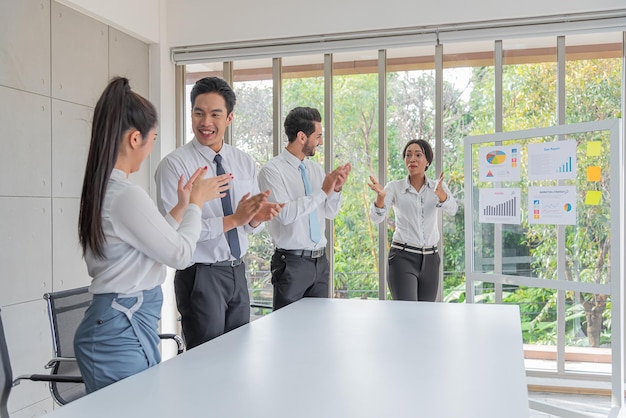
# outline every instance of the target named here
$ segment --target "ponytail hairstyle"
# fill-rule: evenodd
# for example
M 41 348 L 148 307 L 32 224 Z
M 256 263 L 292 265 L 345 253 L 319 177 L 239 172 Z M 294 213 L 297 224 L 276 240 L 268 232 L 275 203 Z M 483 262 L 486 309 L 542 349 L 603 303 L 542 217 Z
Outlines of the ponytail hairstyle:
M 145 141 L 150 130 L 156 127 L 158 120 L 156 109 L 149 101 L 131 90 L 128 79 L 121 77 L 116 77 L 110 81 L 96 104 L 93 117 L 91 137 L 81 196 L 78 227 L 79 239 L 84 255 L 89 248 L 98 258 L 104 258 L 104 245 L 105 239 L 101 218 L 103 201 L 111 173 L 117 161 L 119 146 L 125 132 L 131 129 L 138 130 Z

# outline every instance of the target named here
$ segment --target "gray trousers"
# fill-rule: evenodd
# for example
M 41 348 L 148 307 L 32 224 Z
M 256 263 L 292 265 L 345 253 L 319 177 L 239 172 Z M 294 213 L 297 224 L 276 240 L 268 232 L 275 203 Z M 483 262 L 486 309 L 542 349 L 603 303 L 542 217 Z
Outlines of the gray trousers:
M 422 255 L 391 248 L 389 254 L 389 272 L 388 281 L 393 300 L 424 301 L 435 301 L 437 296 L 439 281 L 439 274 L 440 256 L 438 252 L 431 254 Z
M 184 270 L 176 271 L 174 284 L 176 296 L 177 306 L 182 318 L 182 328 L 187 349 L 190 349 L 232 330 L 246 324 L 250 321 L 250 302 L 245 273 L 245 264 L 242 263 L 235 267 L 214 265 L 197 263 Z
M 316 297 L 327 298 L 329 294 L 329 286 L 330 272 L 329 263 L 326 255 L 316 258 L 294 255 L 277 250 L 272 257 L 271 264 L 273 291 L 273 310 L 279 309 L 304 297 Z

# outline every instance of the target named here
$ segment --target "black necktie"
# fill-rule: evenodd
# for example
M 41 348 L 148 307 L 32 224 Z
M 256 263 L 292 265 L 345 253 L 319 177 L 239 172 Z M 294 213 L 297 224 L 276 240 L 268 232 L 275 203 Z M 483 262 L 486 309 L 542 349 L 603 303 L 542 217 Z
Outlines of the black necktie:
M 237 228 L 233 228 L 226 232 L 227 240 L 229 244 L 231 252 L 234 258 L 239 259 L 241 254 L 237 230 Z M 221 200 L 224 216 L 227 216 L 233 214 L 233 211 L 230 196 L 229 190 L 225 190 L 225 196 Z M 216 166 L 216 174 L 219 175 L 225 174 L 225 171 L 222 165 L 222 156 L 217 153 L 214 159 Z

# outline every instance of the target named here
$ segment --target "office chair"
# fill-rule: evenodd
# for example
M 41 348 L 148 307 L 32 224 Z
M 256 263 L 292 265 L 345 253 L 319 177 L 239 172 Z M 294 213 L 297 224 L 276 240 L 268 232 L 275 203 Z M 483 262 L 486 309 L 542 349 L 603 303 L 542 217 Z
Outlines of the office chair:
M 73 289 L 47 293 L 43 295 L 47 303 L 53 343 L 54 358 L 44 367 L 51 370 L 51 375 L 65 375 L 69 374 L 81 376 L 75 357 L 73 343 L 75 332 L 92 300 L 92 296 L 89 292 L 87 286 Z M 53 399 L 59 404 L 63 405 L 85 395 L 85 388 L 81 378 L 80 382 L 61 382 L 51 381 L 49 385 Z M 175 334 L 159 334 L 160 339 L 171 339 L 176 342 L 178 355 L 184 351 L 184 346 L 182 338 Z
M 0 314 L 0 418 L 9 418 L 7 405 L 10 392 L 12 387 L 18 384 L 21 380 L 42 381 L 51 382 L 77 383 L 82 382 L 82 376 L 55 375 L 39 374 L 25 375 L 18 377 L 14 382 L 12 372 L 6 339 L 1 316 Z
M 251 321 L 258 319 L 267 314 L 272 312 L 273 307 L 272 306 L 271 301 L 268 303 L 264 301 L 256 301 L 252 300 L 250 304 L 251 310 Z

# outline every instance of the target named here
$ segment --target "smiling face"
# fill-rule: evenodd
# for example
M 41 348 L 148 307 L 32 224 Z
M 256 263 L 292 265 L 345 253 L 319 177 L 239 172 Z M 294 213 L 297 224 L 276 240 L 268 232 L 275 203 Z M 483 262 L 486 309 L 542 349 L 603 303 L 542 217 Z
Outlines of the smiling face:
M 302 150 L 305 156 L 311 157 L 315 155 L 317 147 L 323 144 L 323 138 L 322 127 L 320 122 L 315 121 L 315 130 L 310 136 L 306 137 L 306 141 L 303 145 Z
M 203 145 L 208 146 L 216 152 L 219 152 L 222 146 L 225 131 L 232 121 L 233 113 L 228 114 L 224 98 L 218 93 L 211 92 L 203 94 L 197 95 L 192 111 L 192 128 L 195 135 L 199 142 Z
M 406 148 L 405 154 L 404 161 L 408 171 L 409 175 L 424 175 L 424 173 L 429 164 L 423 149 L 419 144 L 411 144 Z

